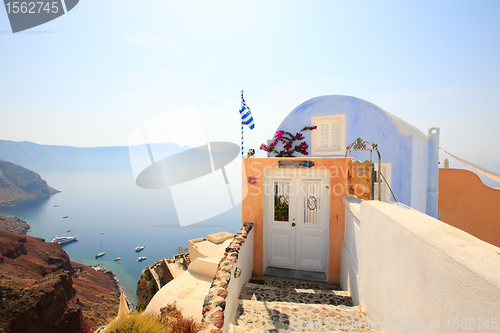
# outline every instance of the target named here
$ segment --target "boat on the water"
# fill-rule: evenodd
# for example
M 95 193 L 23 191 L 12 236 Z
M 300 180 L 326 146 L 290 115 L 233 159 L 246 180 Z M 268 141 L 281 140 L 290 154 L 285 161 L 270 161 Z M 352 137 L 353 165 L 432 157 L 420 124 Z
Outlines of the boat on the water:
M 142 257 L 138 257 L 137 261 L 139 262 L 147 259 L 146 258 L 145 256 L 140 256 Z
M 121 260 L 121 257 L 117 257 L 113 260 L 117 261 Z
M 104 248 L 102 244 L 102 241 L 100 244 L 100 252 L 94 256 L 96 257 L 94 258 L 98 258 L 103 256 L 107 253 L 104 250 Z
M 139 252 L 143 250 L 145 247 L 143 246 L 139 246 L 135 248 L 135 252 Z
M 66 215 L 64 216 L 62 217 L 64 218 L 68 218 L 70 217 Z
M 72 237 L 56 236 L 51 242 L 60 244 L 61 245 L 71 242 L 76 241 L 78 236 Z
M 68 230 L 67 231 L 67 232 L 71 232 L 73 230 L 70 229 Z

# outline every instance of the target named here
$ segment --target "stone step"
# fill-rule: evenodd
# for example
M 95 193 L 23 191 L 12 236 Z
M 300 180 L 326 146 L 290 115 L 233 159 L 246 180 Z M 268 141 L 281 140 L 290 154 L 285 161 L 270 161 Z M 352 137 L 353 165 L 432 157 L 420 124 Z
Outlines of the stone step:
M 348 292 L 328 289 L 310 289 L 288 288 L 278 287 L 271 285 L 260 285 L 252 283 L 247 283 L 243 288 L 240 294 L 240 299 L 247 300 L 253 300 L 270 302 L 288 302 L 314 304 L 338 305 L 353 306 L 352 300 Z
M 276 302 L 249 300 L 239 300 L 235 323 L 235 325 L 230 329 L 234 332 L 316 332 L 324 331 L 341 332 L 378 332 L 370 329 L 368 319 L 359 306 L 353 306 L 349 307 L 344 305 L 307 304 L 290 302 Z
M 268 286 L 273 286 L 283 288 L 311 289 L 318 290 L 341 290 L 340 285 L 314 281 L 302 280 L 291 278 L 280 277 L 264 275 L 262 276 L 257 275 L 253 275 L 250 281 L 251 283 L 256 284 Z
M 282 329 L 272 329 L 268 330 L 256 329 L 252 329 L 242 326 L 237 326 L 230 324 L 229 329 L 229 333 L 283 333 L 306 332 L 322 332 L 335 333 L 358 332 L 365 332 L 380 333 L 384 331 L 381 331 L 368 329 L 368 330 L 363 329 L 341 330 L 334 329 L 330 330 L 322 329 L 324 330 L 310 330 L 308 329 L 304 330 Z

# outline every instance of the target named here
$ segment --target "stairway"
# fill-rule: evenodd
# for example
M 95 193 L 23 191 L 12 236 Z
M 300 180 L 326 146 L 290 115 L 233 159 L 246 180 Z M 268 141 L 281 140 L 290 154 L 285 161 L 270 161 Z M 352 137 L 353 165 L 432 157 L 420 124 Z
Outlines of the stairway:
M 280 333 L 291 332 L 381 332 L 368 327 L 369 322 L 366 316 L 362 311 L 360 306 L 354 306 L 351 298 L 347 292 L 340 290 L 340 286 L 326 283 L 293 279 L 289 278 L 266 276 L 253 276 L 249 283 L 244 286 L 241 293 L 236 316 L 235 325 L 230 326 L 230 332 L 236 333 L 243 332 L 276 332 Z

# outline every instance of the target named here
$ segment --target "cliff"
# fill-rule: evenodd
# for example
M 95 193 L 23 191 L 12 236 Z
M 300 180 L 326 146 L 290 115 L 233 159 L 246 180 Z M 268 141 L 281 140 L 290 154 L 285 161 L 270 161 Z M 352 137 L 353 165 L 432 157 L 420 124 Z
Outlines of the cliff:
M 73 286 L 76 291 L 81 304 L 84 318 L 88 326 L 94 329 L 109 322 L 106 320 L 117 316 L 119 305 L 119 299 L 120 291 L 119 286 L 114 278 L 114 274 L 110 271 L 104 272 L 96 271 L 91 267 L 73 262 L 71 264 L 74 270 L 73 277 Z
M 47 185 L 46 181 L 42 179 L 40 175 L 32 171 L 13 163 L 0 160 L 0 204 L 10 202 L 32 198 L 46 196 L 59 192 Z
M 106 318 L 115 316 L 119 305 L 118 288 L 112 276 L 105 273 L 97 272 L 90 267 L 70 262 L 69 255 L 56 243 L 47 243 L 42 239 L 0 231 L 0 333 L 15 332 L 31 333 L 52 332 L 56 333 L 70 332 L 89 333 L 91 328 L 106 323 Z
M 0 332 L 55 332 L 89 332 L 85 325 L 80 303 L 72 286 L 72 268 L 67 254 L 62 250 L 58 244 L 46 243 L 41 239 L 0 231 Z
M 18 218 L 7 217 L 2 215 L 0 215 L 0 230 L 6 231 L 18 234 L 25 235 L 30 228 L 30 227 L 27 222 L 24 221 Z
M 162 287 L 167 283 L 173 279 L 173 277 L 164 259 L 160 259 L 151 265 L 147 267 L 142 271 L 141 276 L 137 284 L 136 295 L 137 296 L 138 308 L 146 307 L 149 303 L 158 290 Z

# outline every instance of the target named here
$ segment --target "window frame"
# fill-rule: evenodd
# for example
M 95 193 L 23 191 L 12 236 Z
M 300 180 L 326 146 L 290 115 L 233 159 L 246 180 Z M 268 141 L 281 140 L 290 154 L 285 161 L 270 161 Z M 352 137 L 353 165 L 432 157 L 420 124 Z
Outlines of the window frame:
M 311 117 L 311 125 L 319 127 L 311 133 L 311 155 L 345 155 L 346 149 L 345 141 L 346 137 L 345 122 L 345 114 L 331 114 L 333 115 L 317 116 Z M 339 137 L 340 143 L 340 149 L 326 148 L 321 148 L 321 124 L 330 123 L 334 122 L 338 122 L 340 126 L 339 125 L 340 133 Z M 330 141 L 333 138 L 329 138 Z
M 393 201 L 390 188 L 388 187 L 392 187 L 392 180 L 391 182 L 392 174 L 392 163 L 388 162 L 382 162 L 381 165 L 382 171 L 386 181 L 384 181 L 380 176 L 380 180 L 382 180 L 382 187 L 381 185 L 382 191 L 381 200 L 386 201 Z M 375 194 L 375 189 L 376 187 L 378 191 L 378 182 L 374 182 L 374 200 L 378 200 L 378 194 Z M 374 169 L 377 173 L 378 171 L 378 162 L 374 162 Z

